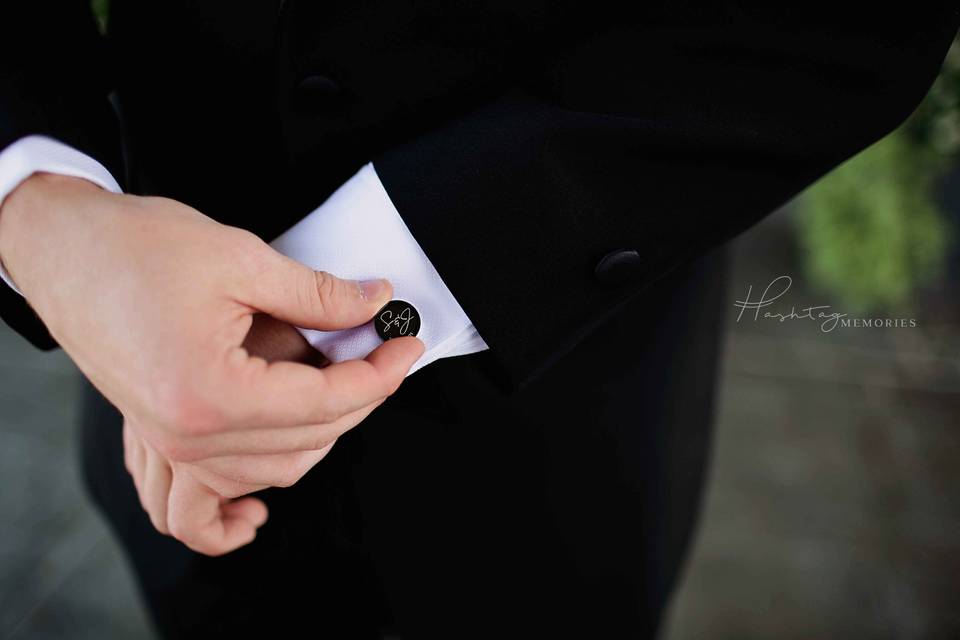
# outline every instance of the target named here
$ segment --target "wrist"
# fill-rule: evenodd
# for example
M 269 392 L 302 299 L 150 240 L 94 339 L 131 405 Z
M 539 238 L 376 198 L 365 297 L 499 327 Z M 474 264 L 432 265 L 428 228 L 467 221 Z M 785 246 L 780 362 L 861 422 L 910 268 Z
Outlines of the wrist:
M 67 248 L 65 240 L 75 234 L 69 223 L 77 218 L 70 205 L 78 204 L 85 199 L 107 193 L 98 186 L 84 179 L 48 173 L 35 173 L 23 181 L 0 202 L 0 261 L 13 281 L 29 301 L 34 302 L 28 290 L 35 290 L 37 265 L 44 263 L 50 265 L 61 249 Z

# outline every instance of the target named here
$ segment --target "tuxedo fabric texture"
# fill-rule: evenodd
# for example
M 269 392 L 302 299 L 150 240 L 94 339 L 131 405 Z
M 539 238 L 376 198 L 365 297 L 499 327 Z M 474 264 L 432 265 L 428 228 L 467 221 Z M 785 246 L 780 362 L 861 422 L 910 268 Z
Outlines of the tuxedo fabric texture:
M 403 219 L 491 350 L 435 363 L 410 377 L 398 392 L 295 488 L 265 492 L 272 517 L 252 546 L 220 559 L 201 558 L 151 531 L 122 468 L 118 417 L 94 395 L 84 423 L 84 458 L 92 492 L 127 548 L 158 627 L 171 638 L 212 631 L 287 628 L 301 623 L 333 637 L 371 637 L 387 628 L 409 637 L 483 637 L 538 633 L 644 638 L 655 632 L 692 530 L 707 449 L 719 326 L 726 311 L 721 246 L 832 168 L 893 129 L 917 106 L 935 77 L 959 22 L 953 4 L 871 5 L 868 9 L 761 2 L 372 2 L 112 0 L 107 39 L 99 36 L 85 1 L 5 2 L 0 47 L 0 147 L 31 134 L 50 135 L 98 159 L 132 192 L 176 198 L 223 222 L 247 228 L 270 240 L 310 211 L 370 160 Z M 55 346 L 21 298 L 5 288 L 0 293 L 0 315 L 39 346 Z M 615 286 L 595 278 L 597 263 L 616 251 L 635 251 L 639 260 Z

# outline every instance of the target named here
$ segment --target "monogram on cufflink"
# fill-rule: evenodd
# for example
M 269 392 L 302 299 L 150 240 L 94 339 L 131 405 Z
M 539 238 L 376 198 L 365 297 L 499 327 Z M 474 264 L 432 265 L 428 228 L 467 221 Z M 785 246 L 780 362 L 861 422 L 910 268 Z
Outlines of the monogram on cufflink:
M 412 304 L 402 300 L 392 300 L 379 310 L 374 317 L 374 325 L 378 334 L 384 341 L 404 336 L 416 336 L 419 331 L 421 322 L 419 313 Z

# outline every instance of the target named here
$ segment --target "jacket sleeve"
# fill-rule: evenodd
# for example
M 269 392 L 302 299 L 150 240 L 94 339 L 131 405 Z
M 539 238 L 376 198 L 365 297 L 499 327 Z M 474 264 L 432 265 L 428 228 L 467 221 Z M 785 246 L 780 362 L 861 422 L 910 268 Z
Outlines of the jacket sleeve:
M 523 386 L 655 280 L 747 229 L 835 166 L 891 131 L 915 109 L 935 79 L 959 23 L 955 5 L 873 6 L 847 18 L 839 6 L 825 12 L 766 2 L 675 3 L 650 17 L 615 16 L 606 27 L 595 25 L 537 58 L 505 94 L 455 120 L 390 149 L 374 159 L 376 169 L 401 215 L 492 351 L 511 386 Z M 643 261 L 631 280 L 617 287 L 603 287 L 593 274 L 599 259 L 616 249 L 635 249 Z M 657 300 L 650 300 L 650 313 L 657 313 Z
M 0 3 L 0 23 L 6 27 L 0 42 L 0 150 L 28 135 L 35 134 L 50 136 L 96 159 L 115 176 L 123 176 L 121 144 L 118 124 L 109 100 L 111 76 L 106 43 L 99 33 L 88 0 L 30 0 Z M 43 324 L 19 294 L 4 285 L 0 290 L 0 317 L 38 347 L 49 349 L 56 346 Z

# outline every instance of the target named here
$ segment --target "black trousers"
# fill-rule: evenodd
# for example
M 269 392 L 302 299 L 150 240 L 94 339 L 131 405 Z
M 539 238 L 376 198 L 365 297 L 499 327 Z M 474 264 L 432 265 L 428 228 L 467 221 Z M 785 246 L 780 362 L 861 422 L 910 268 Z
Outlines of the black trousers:
M 92 496 L 126 549 L 156 626 L 168 638 L 212 638 L 240 632 L 246 637 L 376 638 L 393 635 L 411 638 L 537 637 L 645 638 L 655 636 L 694 529 L 708 456 L 722 318 L 727 314 L 723 249 L 664 279 L 597 331 L 536 382 L 518 393 L 505 394 L 487 380 L 483 355 L 442 360 L 410 376 L 399 391 L 361 425 L 340 439 L 327 457 L 293 488 L 262 491 L 271 516 L 252 544 L 225 557 L 207 558 L 156 532 L 141 508 L 123 462 L 119 414 L 90 388 L 82 428 L 83 467 Z

